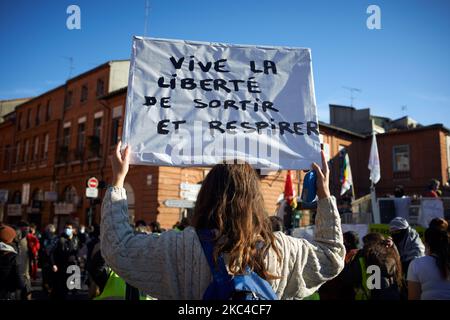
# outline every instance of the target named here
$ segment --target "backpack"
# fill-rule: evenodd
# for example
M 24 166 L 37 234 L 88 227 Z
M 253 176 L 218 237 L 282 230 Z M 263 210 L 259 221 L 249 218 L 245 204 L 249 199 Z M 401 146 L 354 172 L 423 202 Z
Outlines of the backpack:
M 198 230 L 199 239 L 213 276 L 213 280 L 206 290 L 203 296 L 203 300 L 276 300 L 278 299 L 273 289 L 267 281 L 262 278 L 248 267 L 246 269 L 246 273 L 242 275 L 230 275 L 227 270 L 225 264 L 222 253 L 218 258 L 218 266 L 216 267 L 213 260 L 213 251 L 214 247 L 212 230 Z

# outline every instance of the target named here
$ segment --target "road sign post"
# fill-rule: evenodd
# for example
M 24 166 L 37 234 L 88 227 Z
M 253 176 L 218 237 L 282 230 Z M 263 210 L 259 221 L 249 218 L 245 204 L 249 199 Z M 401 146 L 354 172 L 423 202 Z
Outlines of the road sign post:
M 89 200 L 90 206 L 89 204 L 88 215 L 87 219 L 88 221 L 88 226 L 92 226 L 93 214 L 94 199 L 99 197 L 98 196 L 98 188 L 99 182 L 97 178 L 96 177 L 92 177 L 88 179 L 87 184 L 86 192 L 86 196 Z
M 97 198 L 98 196 L 98 189 L 96 188 L 88 188 L 90 187 L 86 188 L 86 197 L 89 198 Z
M 99 182 L 97 178 L 93 177 L 92 177 L 88 179 L 87 186 L 90 188 L 97 188 L 99 184 Z

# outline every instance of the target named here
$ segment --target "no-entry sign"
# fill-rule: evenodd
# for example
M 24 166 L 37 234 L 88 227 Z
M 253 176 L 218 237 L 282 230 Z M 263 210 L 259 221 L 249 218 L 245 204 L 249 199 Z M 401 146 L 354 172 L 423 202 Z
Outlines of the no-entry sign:
M 88 179 L 87 187 L 88 186 L 90 188 L 97 188 L 99 183 L 98 179 L 94 177 L 92 177 Z

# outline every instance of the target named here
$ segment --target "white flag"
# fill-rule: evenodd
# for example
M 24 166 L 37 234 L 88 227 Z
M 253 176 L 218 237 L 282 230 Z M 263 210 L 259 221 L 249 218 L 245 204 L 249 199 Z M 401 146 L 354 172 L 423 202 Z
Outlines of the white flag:
M 381 177 L 380 168 L 379 156 L 378 151 L 377 142 L 375 134 L 373 134 L 371 149 L 369 158 L 369 162 L 368 167 L 370 171 L 370 180 L 375 184 L 379 181 Z

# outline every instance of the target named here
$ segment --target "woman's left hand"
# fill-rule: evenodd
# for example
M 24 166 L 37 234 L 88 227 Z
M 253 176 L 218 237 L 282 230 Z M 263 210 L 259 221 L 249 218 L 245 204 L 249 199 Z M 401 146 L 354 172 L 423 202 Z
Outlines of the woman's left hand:
M 125 150 L 121 154 L 121 145 L 122 145 L 121 141 L 116 145 L 115 153 L 111 156 L 111 160 L 113 175 L 113 180 L 112 185 L 118 187 L 123 187 L 125 178 L 128 172 L 129 168 L 130 152 L 129 145 L 126 146 Z

